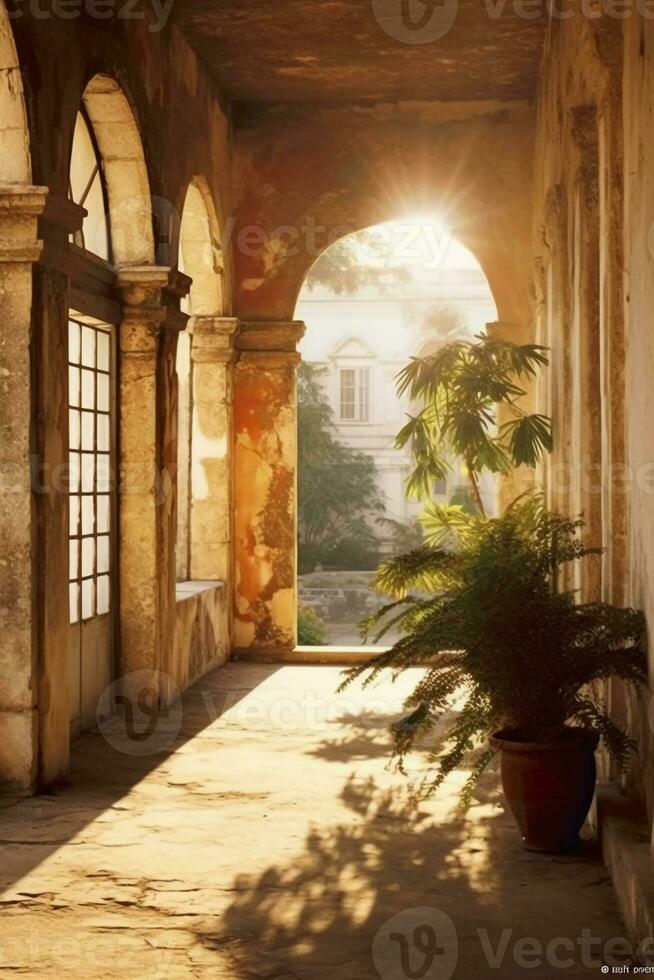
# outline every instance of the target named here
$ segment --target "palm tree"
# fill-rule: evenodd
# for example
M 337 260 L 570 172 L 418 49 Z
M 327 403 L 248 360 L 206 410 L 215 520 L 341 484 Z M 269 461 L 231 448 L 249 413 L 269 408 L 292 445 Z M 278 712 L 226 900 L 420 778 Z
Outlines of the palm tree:
M 425 406 L 400 430 L 396 442 L 401 449 L 410 442 L 415 465 L 407 484 L 408 495 L 423 499 L 431 499 L 433 482 L 445 478 L 450 467 L 449 458 L 452 454 L 464 460 L 473 497 L 481 517 L 486 516 L 479 485 L 479 475 L 485 471 L 507 475 L 514 467 L 522 465 L 535 468 L 545 452 L 552 450 L 552 427 L 550 418 L 540 414 L 527 414 L 518 403 L 527 393 L 522 384 L 536 375 L 538 369 L 548 365 L 547 348 L 534 344 L 519 345 L 480 334 L 473 341 L 457 340 L 448 343 L 435 353 L 422 357 L 414 357 L 398 376 L 398 396 L 407 393 Z M 498 415 L 502 407 L 512 418 L 500 425 Z

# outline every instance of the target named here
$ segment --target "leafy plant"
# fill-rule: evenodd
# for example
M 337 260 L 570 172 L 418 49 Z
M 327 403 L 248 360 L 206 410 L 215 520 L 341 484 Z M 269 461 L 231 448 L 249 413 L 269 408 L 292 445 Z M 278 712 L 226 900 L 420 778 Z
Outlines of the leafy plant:
M 545 348 L 536 344 L 519 345 L 480 334 L 472 341 L 460 339 L 449 342 L 435 353 L 422 357 L 415 357 L 398 377 L 398 395 L 409 393 L 411 397 L 424 403 L 424 408 L 406 424 L 397 437 L 398 448 L 411 444 L 415 465 L 407 484 L 408 495 L 429 500 L 434 481 L 445 478 L 450 467 L 449 459 L 453 455 L 464 460 L 473 497 L 480 514 L 486 514 L 479 486 L 479 476 L 483 471 L 505 474 L 520 464 L 535 468 L 544 453 L 552 450 L 551 420 L 545 415 L 526 413 L 518 403 L 527 393 L 522 383 L 536 375 L 538 369 L 549 364 Z M 513 417 L 503 423 L 497 422 L 500 408 Z
M 560 569 L 597 551 L 584 546 L 579 534 L 584 523 L 546 511 L 539 497 L 513 505 L 502 518 L 482 520 L 457 509 L 456 517 L 423 547 L 383 563 L 377 575 L 375 586 L 396 599 L 367 621 L 366 630 L 378 642 L 392 626 L 403 635 L 390 650 L 348 671 L 343 686 L 367 672 L 366 686 L 387 668 L 396 673 L 414 665 L 427 668 L 405 705 L 412 712 L 395 726 L 395 751 L 402 769 L 405 756 L 456 700 L 458 714 L 445 733 L 430 789 L 434 789 L 497 727 L 520 730 L 533 741 L 548 742 L 567 724 L 596 730 L 611 753 L 623 767 L 633 746 L 626 733 L 612 720 L 592 684 L 616 676 L 638 688 L 646 682 L 646 659 L 640 643 L 645 623 L 640 612 L 599 603 L 578 604 L 573 593 L 559 590 Z M 465 801 L 492 755 L 487 747 L 474 764 L 463 794 Z M 408 594 L 409 589 L 419 590 L 423 595 Z
M 395 259 L 392 239 L 373 228 L 344 236 L 333 244 L 322 253 L 308 274 L 307 281 L 310 288 L 324 286 L 337 295 L 345 293 L 355 294 L 367 287 L 372 287 L 382 292 L 386 292 L 393 288 L 411 281 L 410 269 L 398 263 Z
M 299 606 L 298 611 L 298 644 L 301 646 L 322 646 L 326 644 L 327 640 L 327 634 L 324 620 L 310 607 L 306 606 Z

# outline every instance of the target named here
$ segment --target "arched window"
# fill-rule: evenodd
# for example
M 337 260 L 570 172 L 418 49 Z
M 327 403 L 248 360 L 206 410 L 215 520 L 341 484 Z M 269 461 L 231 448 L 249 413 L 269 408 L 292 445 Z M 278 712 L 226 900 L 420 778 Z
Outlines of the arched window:
M 108 199 L 102 161 L 91 125 L 83 107 L 77 114 L 70 167 L 69 196 L 74 203 L 84 208 L 88 212 L 83 220 L 82 228 L 71 236 L 71 240 L 79 247 L 111 262 L 111 248 L 108 209 Z

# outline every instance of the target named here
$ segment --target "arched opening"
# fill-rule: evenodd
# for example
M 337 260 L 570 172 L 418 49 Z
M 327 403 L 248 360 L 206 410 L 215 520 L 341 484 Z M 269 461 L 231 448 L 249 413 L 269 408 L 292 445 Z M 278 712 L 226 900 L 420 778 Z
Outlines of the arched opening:
M 121 466 L 118 455 L 120 415 L 118 331 L 123 311 L 114 291 L 115 263 L 151 263 L 153 256 L 152 220 L 146 167 L 136 125 L 124 93 L 113 79 L 97 75 L 85 89 L 74 129 L 69 169 L 69 196 L 85 213 L 77 231 L 71 234 L 69 247 L 76 256 L 79 275 L 71 279 L 68 329 L 69 601 L 69 695 L 71 734 L 75 735 L 93 726 L 118 670 L 120 532 L 119 527 L 118 483 Z
M 204 181 L 197 177 L 189 185 L 181 219 L 178 269 L 193 280 L 189 295 L 183 303 L 183 310 L 191 316 L 187 329 L 178 336 L 176 363 L 178 390 L 177 497 L 176 575 L 179 583 L 204 576 L 198 560 L 194 561 L 192 514 L 193 507 L 200 508 L 213 497 L 212 482 L 221 477 L 216 472 L 219 459 L 226 456 L 227 448 L 224 433 L 220 433 L 220 423 L 207 408 L 203 399 L 194 397 L 196 383 L 202 384 L 202 378 L 194 376 L 195 368 L 192 357 L 193 330 L 202 328 L 201 318 L 221 317 L 224 308 L 223 287 L 223 265 L 217 230 L 217 221 L 211 197 Z M 221 384 L 221 379 L 214 376 L 213 384 Z M 203 368 L 201 364 L 197 369 L 201 375 Z
M 88 83 L 82 98 L 83 112 L 90 138 L 101 166 L 108 208 L 108 221 L 111 231 L 111 257 L 114 265 L 148 263 L 154 260 L 152 209 L 147 170 L 139 131 L 130 105 L 119 84 L 109 76 L 97 75 Z M 99 240 L 104 220 L 97 214 L 101 226 L 92 230 L 88 225 L 86 235 L 91 234 L 91 242 Z M 78 139 L 78 152 L 88 152 L 76 127 Z
M 396 377 L 412 357 L 427 354 L 455 338 L 472 338 L 498 317 L 488 280 L 475 257 L 436 219 L 426 216 L 381 224 L 340 239 L 323 253 L 307 275 L 296 308 L 296 317 L 308 325 L 300 347 L 298 471 L 298 545 L 300 642 L 303 646 L 303 619 L 313 623 L 312 611 L 324 621 L 323 641 L 330 645 L 359 645 L 358 621 L 385 601 L 368 588 L 374 571 L 382 558 L 418 545 L 423 535 L 418 519 L 425 502 L 410 498 L 405 490 L 412 463 L 410 447 L 398 448 L 394 440 L 408 418 L 421 408 L 396 392 Z M 470 506 L 465 467 L 460 459 L 451 458 L 447 478 L 433 482 L 432 500 Z M 496 490 L 493 479 L 485 479 L 482 490 L 488 512 L 494 512 Z M 304 646 L 311 639 L 311 629 L 304 635 Z

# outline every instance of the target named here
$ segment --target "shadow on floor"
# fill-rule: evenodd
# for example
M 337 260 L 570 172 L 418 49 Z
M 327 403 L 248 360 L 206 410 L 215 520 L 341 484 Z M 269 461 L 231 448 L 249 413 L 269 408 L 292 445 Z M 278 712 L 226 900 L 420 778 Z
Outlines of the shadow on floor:
M 123 723 L 116 725 L 120 735 L 112 746 L 99 732 L 90 733 L 77 740 L 72 747 L 70 773 L 54 790 L 25 799 L 7 800 L 6 807 L 0 807 L 0 892 L 39 864 L 114 805 L 151 772 L 161 766 L 185 745 L 273 676 L 280 668 L 274 665 L 251 665 L 247 671 L 240 674 L 241 682 L 234 684 L 234 666 L 229 664 L 206 675 L 185 692 L 180 703 L 172 709 L 180 714 L 170 737 L 144 745 L 125 736 Z M 20 812 L 20 836 L 13 831 L 9 836 L 2 830 L 10 823 L 15 828 L 15 811 Z
M 614 938 L 615 912 L 599 906 L 590 915 L 592 888 L 606 884 L 609 876 L 593 846 L 588 844 L 580 855 L 561 857 L 529 855 L 519 847 L 515 830 L 498 806 L 496 777 L 486 777 L 471 815 L 454 819 L 434 819 L 433 810 L 413 806 L 394 789 L 380 790 L 372 779 L 347 778 L 340 797 L 350 816 L 330 829 L 315 827 L 308 832 L 301 853 L 258 874 L 239 874 L 229 886 L 236 896 L 220 917 L 221 927 L 197 934 L 204 947 L 230 959 L 233 980 L 267 977 L 288 980 L 380 980 L 450 980 L 475 980 L 496 975 L 506 980 L 596 975 L 605 962 L 606 943 Z M 625 963 L 625 956 L 614 956 L 613 963 Z

